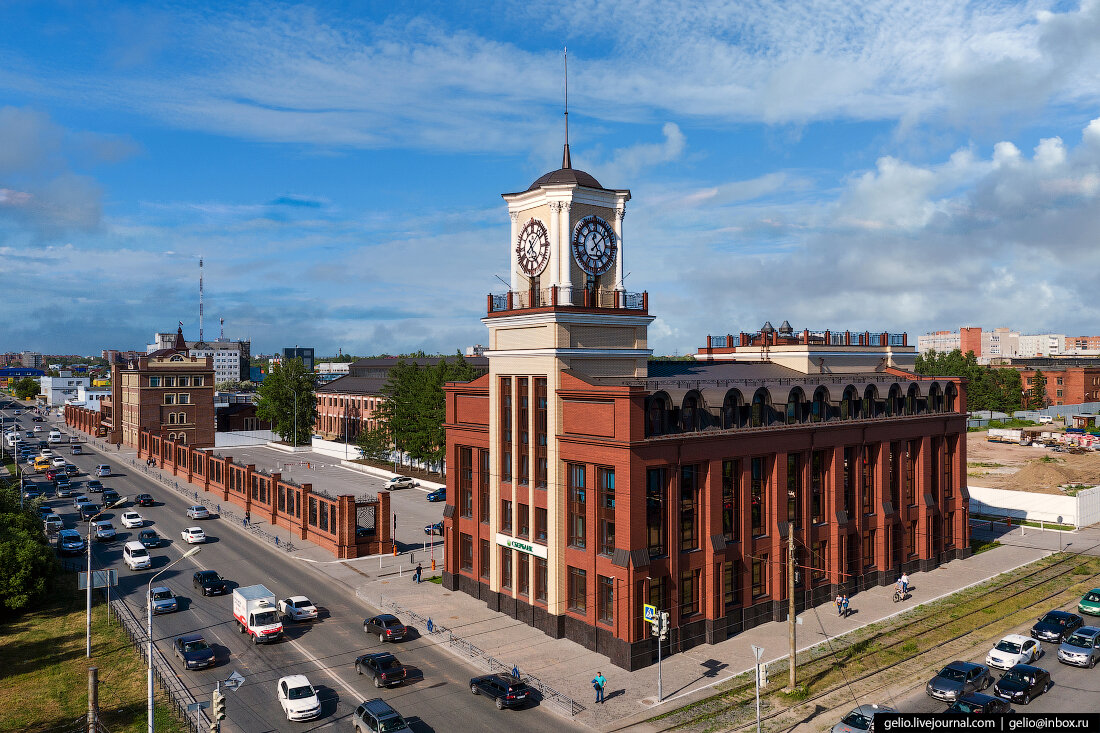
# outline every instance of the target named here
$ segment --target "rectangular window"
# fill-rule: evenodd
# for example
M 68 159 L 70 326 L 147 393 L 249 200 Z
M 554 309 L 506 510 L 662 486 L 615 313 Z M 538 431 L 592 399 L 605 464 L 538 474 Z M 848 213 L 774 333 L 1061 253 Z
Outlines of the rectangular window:
M 535 557 L 535 599 L 544 603 L 547 601 L 548 587 L 548 565 L 546 559 Z
M 814 583 L 824 580 L 825 576 L 825 560 L 827 549 L 827 541 L 817 541 L 812 544 L 810 561 L 811 569 L 811 582 Z
M 648 552 L 651 557 L 657 557 L 667 554 L 666 538 L 666 471 L 662 468 L 649 468 L 647 472 L 646 497 L 647 543 Z
M 472 572 L 473 568 L 473 540 L 471 535 L 465 533 L 461 533 L 460 538 L 460 566 L 462 571 Z
M 157 387 L 161 386 L 161 378 L 156 376 L 150 376 L 149 379 L 149 387 Z
M 176 383 L 175 382 L 175 377 L 173 376 L 163 377 L 163 386 L 170 387 L 174 387 Z
M 862 479 L 861 484 L 861 510 L 863 514 L 869 514 L 874 512 L 873 502 L 874 498 L 874 465 L 875 467 L 874 455 L 872 447 L 868 445 L 864 445 L 862 449 L 861 456 Z
M 670 610 L 666 592 L 665 576 L 649 577 L 648 598 L 648 603 L 655 606 L 659 610 Z
M 916 503 L 915 496 L 915 477 L 919 443 L 915 440 L 907 441 L 907 448 L 905 458 L 905 481 L 904 485 L 906 506 L 911 506 Z
M 752 559 L 752 574 L 751 578 L 752 586 L 752 596 L 755 600 L 767 594 L 767 555 Z
M 459 487 L 460 499 L 459 503 L 461 516 L 467 518 L 473 518 L 473 478 L 472 449 L 467 447 L 459 447 Z
M 491 559 L 490 550 L 490 542 L 486 539 L 479 539 L 479 573 L 480 577 L 488 579 L 490 572 L 490 563 Z
M 916 535 L 916 522 L 911 522 L 906 529 L 906 535 L 907 553 L 910 558 L 917 554 Z
M 900 463 L 900 443 L 894 442 L 889 444 L 889 458 L 888 462 L 890 501 L 893 509 L 897 511 L 899 507 L 898 499 L 899 495 Z
M 199 387 L 204 386 L 204 377 L 200 376 L 193 376 L 192 379 L 192 386 Z
M 812 451 L 811 458 L 811 520 L 813 524 L 819 524 L 825 522 L 824 508 L 825 462 L 825 451 Z
M 311 496 L 308 500 L 308 517 L 307 521 L 310 526 L 317 526 L 318 521 L 317 516 L 317 499 Z M 237 474 L 239 480 L 240 474 Z
M 175 404 L 175 395 L 170 393 L 165 393 L 163 396 L 164 400 L 163 404 L 169 405 L 171 404 Z
M 534 381 L 535 397 L 535 428 L 536 438 L 534 450 L 536 458 L 535 465 L 536 469 L 535 484 L 537 488 L 545 488 L 547 484 L 547 419 L 548 402 L 547 381 L 546 377 L 535 377 Z
M 722 527 L 724 539 L 728 542 L 737 541 L 739 528 L 740 480 L 741 463 L 737 460 L 727 460 L 723 462 L 722 475 Z
M 530 556 L 521 552 L 517 554 L 517 590 L 520 595 L 528 596 L 530 592 Z
M 545 543 L 547 540 L 547 508 L 535 507 L 535 540 Z
M 762 457 L 751 458 L 751 513 L 752 535 L 759 536 L 766 534 L 765 522 L 767 513 L 767 487 L 768 477 L 766 471 L 766 459 Z
M 738 604 L 737 591 L 737 586 L 736 582 L 737 578 L 736 568 L 734 562 L 725 562 L 723 565 L 723 596 L 724 604 L 727 608 Z
M 518 429 L 520 438 L 519 443 L 519 462 L 517 482 L 521 485 L 528 485 L 530 476 L 530 438 L 528 381 L 527 377 L 519 377 L 517 381 L 518 413 Z
M 501 532 L 512 534 L 513 528 L 512 501 L 508 500 L 501 500 Z
M 512 569 L 512 561 L 513 551 L 509 548 L 502 547 L 500 552 L 501 568 L 501 582 L 502 588 L 511 589 L 513 584 Z
M 954 512 L 948 512 L 946 515 L 944 527 L 944 549 L 954 549 Z
M 567 574 L 568 579 L 567 588 L 567 606 L 568 610 L 584 614 L 587 608 L 586 599 L 586 571 L 582 569 L 576 568 L 569 566 Z
M 874 553 L 874 549 L 876 530 L 864 530 L 862 534 L 862 561 L 864 569 L 873 568 L 875 564 Z
M 568 464 L 567 473 L 569 482 L 568 491 L 568 545 L 582 549 L 586 547 L 586 482 L 585 465 L 581 464 Z
M 518 506 L 518 536 L 526 538 L 530 535 L 529 506 L 521 502 Z
M 853 472 L 855 468 L 854 448 L 846 447 L 843 453 L 843 494 L 844 510 L 849 519 L 853 516 L 855 507 L 854 504 L 854 477 Z
M 697 585 L 698 571 L 689 569 L 681 571 L 680 576 L 680 608 L 681 618 L 693 615 L 698 612 L 698 602 Z
M 490 484 L 490 455 L 488 450 L 481 450 L 479 453 L 479 469 L 480 467 L 478 486 L 479 498 L 479 519 L 481 523 L 488 524 L 490 520 L 490 492 L 489 488 Z
M 955 455 L 955 448 L 957 437 L 950 436 L 944 439 L 945 447 L 945 451 L 943 463 L 943 489 L 945 498 L 951 498 L 954 494 L 954 490 L 953 467 Z
M 688 551 L 698 549 L 698 493 L 699 467 L 695 465 L 681 466 L 679 511 L 680 517 L 680 551 Z
M 510 483 L 512 479 L 512 434 L 513 428 L 512 405 L 512 382 L 510 377 L 503 377 L 500 381 L 501 400 L 500 409 L 501 437 L 501 461 L 500 472 L 502 482 Z
M 795 527 L 802 527 L 801 516 L 801 456 L 797 454 L 787 454 L 787 522 Z
M 929 490 L 934 501 L 938 502 L 939 498 L 939 490 L 942 450 L 941 440 L 934 436 L 931 440 L 930 461 L 930 475 Z
M 602 623 L 610 625 L 614 623 L 614 578 L 597 575 L 597 620 Z
M 615 542 L 615 472 L 613 468 L 597 467 L 597 478 L 598 490 L 597 519 L 599 527 L 599 537 L 598 550 L 600 554 L 609 556 L 613 554 Z
M 180 376 L 177 383 L 179 387 L 183 387 L 190 386 L 190 380 L 188 376 Z

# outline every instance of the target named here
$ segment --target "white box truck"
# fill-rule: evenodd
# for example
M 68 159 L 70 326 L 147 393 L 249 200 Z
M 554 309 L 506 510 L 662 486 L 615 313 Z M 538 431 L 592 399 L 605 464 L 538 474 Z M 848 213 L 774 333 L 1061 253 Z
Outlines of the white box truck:
M 282 636 L 283 630 L 276 604 L 275 595 L 262 584 L 233 589 L 233 613 L 240 633 L 247 633 L 255 644 L 275 641 Z

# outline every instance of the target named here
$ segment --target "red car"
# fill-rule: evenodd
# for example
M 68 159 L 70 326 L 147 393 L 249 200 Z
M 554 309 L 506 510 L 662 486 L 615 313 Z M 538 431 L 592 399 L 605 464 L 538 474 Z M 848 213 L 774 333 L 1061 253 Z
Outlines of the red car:
M 46 481 L 53 481 L 57 476 L 63 474 L 60 470 L 55 468 L 51 468 L 46 471 L 45 476 Z

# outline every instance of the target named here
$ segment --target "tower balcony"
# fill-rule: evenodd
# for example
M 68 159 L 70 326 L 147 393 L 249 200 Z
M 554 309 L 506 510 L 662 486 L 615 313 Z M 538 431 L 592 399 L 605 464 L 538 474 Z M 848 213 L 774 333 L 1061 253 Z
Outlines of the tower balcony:
M 600 312 L 613 311 L 626 311 L 644 315 L 648 314 L 648 292 L 633 293 L 611 289 L 575 288 L 552 286 L 547 288 L 508 292 L 501 294 L 488 294 L 487 299 L 487 313 L 489 317 L 515 313 L 519 311 L 541 311 L 559 309 Z

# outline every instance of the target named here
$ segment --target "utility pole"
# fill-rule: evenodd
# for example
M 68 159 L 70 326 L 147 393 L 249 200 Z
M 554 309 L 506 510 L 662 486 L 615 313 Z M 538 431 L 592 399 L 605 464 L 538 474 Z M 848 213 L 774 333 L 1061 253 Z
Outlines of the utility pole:
M 766 685 L 766 666 L 762 672 L 761 662 L 764 651 L 764 649 L 755 645 L 751 645 L 756 661 L 755 669 L 756 713 L 756 727 L 757 733 L 760 733 L 760 688 L 762 684 Z
M 88 704 L 87 727 L 88 733 L 97 733 L 98 725 L 98 667 L 88 667 Z
M 795 530 L 793 525 L 788 525 L 788 565 L 787 572 L 789 609 L 788 613 L 789 641 L 790 650 L 789 657 L 789 691 L 793 692 L 796 687 L 796 613 L 795 590 Z

